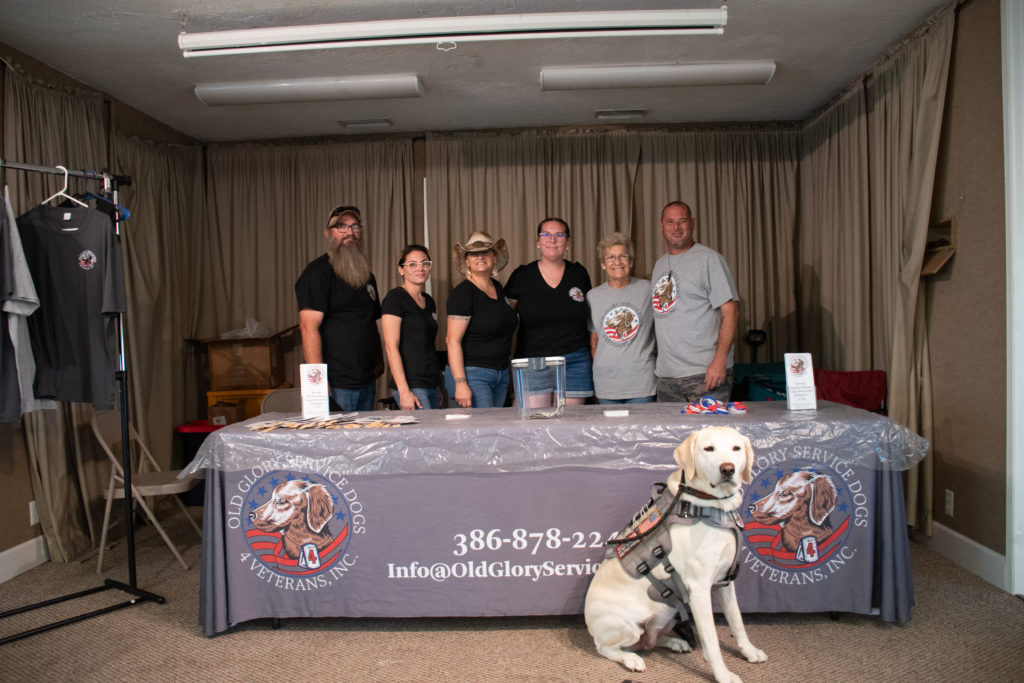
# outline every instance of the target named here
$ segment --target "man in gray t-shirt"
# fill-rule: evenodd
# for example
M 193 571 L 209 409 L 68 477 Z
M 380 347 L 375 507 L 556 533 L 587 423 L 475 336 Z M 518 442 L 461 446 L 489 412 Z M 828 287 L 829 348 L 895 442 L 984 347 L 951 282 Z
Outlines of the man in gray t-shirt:
M 651 292 L 658 351 L 656 368 L 658 401 L 694 402 L 705 394 L 722 401 L 729 401 L 732 385 L 732 346 L 738 323 L 738 294 L 729 268 L 720 254 L 694 241 L 692 212 L 687 204 L 673 200 L 662 211 L 660 226 L 668 251 L 655 264 L 651 279 Z

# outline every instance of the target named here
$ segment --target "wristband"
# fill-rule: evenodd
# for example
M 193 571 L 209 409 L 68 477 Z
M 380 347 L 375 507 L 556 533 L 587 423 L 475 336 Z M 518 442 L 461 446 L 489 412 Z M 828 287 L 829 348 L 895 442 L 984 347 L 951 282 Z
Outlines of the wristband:
M 467 381 L 465 377 L 461 377 L 463 378 L 455 378 L 454 381 L 456 383 L 466 383 Z

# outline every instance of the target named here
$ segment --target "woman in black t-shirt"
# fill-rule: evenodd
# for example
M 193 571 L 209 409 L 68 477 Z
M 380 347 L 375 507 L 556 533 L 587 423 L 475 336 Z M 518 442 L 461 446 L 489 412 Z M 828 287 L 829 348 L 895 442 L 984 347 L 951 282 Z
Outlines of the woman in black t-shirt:
M 435 301 L 424 291 L 432 264 L 427 247 L 412 243 L 404 248 L 398 261 L 398 270 L 404 284 L 391 290 L 383 300 L 381 321 L 384 346 L 391 373 L 391 387 L 396 401 L 402 410 L 438 408 L 440 403 L 440 371 L 435 348 L 435 341 L 438 327 Z
M 509 360 L 512 336 L 517 324 L 517 314 L 509 304 L 502 287 L 492 276 L 507 264 L 508 256 L 504 240 L 494 241 L 487 233 L 474 232 L 464 245 L 454 244 L 454 261 L 466 276 L 466 280 L 452 289 L 447 302 L 446 336 L 448 365 L 445 370 L 445 385 L 449 396 L 460 407 L 503 407 L 509 381 Z
M 589 314 L 586 295 L 591 288 L 590 276 L 580 263 L 564 259 L 570 240 L 570 228 L 562 218 L 550 217 L 542 220 L 537 227 L 537 245 L 541 258 L 514 270 L 506 284 L 506 293 L 519 315 L 521 324 L 517 340 L 516 357 L 564 356 L 566 360 L 566 404 L 583 404 L 594 392 L 590 351 Z

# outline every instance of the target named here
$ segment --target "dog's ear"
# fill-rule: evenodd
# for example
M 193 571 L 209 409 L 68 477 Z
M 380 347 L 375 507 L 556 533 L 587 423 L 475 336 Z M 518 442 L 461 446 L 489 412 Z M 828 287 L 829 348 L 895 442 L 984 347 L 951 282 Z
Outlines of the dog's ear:
M 811 481 L 811 498 L 808 505 L 810 519 L 815 524 L 820 526 L 834 509 L 837 499 L 837 490 L 830 477 L 823 475 L 817 475 Z
M 696 456 L 695 452 L 697 437 L 697 432 L 693 432 L 674 450 L 674 458 L 683 470 L 684 482 L 692 482 L 696 474 Z
M 746 457 L 746 463 L 742 473 L 741 479 L 743 483 L 750 483 L 752 480 L 752 474 L 754 459 L 754 455 L 752 445 L 749 439 L 745 436 L 741 435 L 742 436 Z
M 333 505 L 330 497 L 325 488 L 319 484 L 311 484 L 304 493 L 307 498 L 307 506 L 306 510 L 307 524 L 312 531 L 319 533 L 324 527 L 330 519 L 333 511 Z

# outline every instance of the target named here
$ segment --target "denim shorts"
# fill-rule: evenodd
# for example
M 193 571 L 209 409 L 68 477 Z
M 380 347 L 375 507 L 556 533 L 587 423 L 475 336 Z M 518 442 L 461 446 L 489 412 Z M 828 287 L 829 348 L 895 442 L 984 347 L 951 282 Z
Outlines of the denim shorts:
M 564 355 L 566 362 L 566 398 L 586 398 L 594 395 L 594 389 L 592 371 L 592 360 L 589 348 L 585 348 Z

